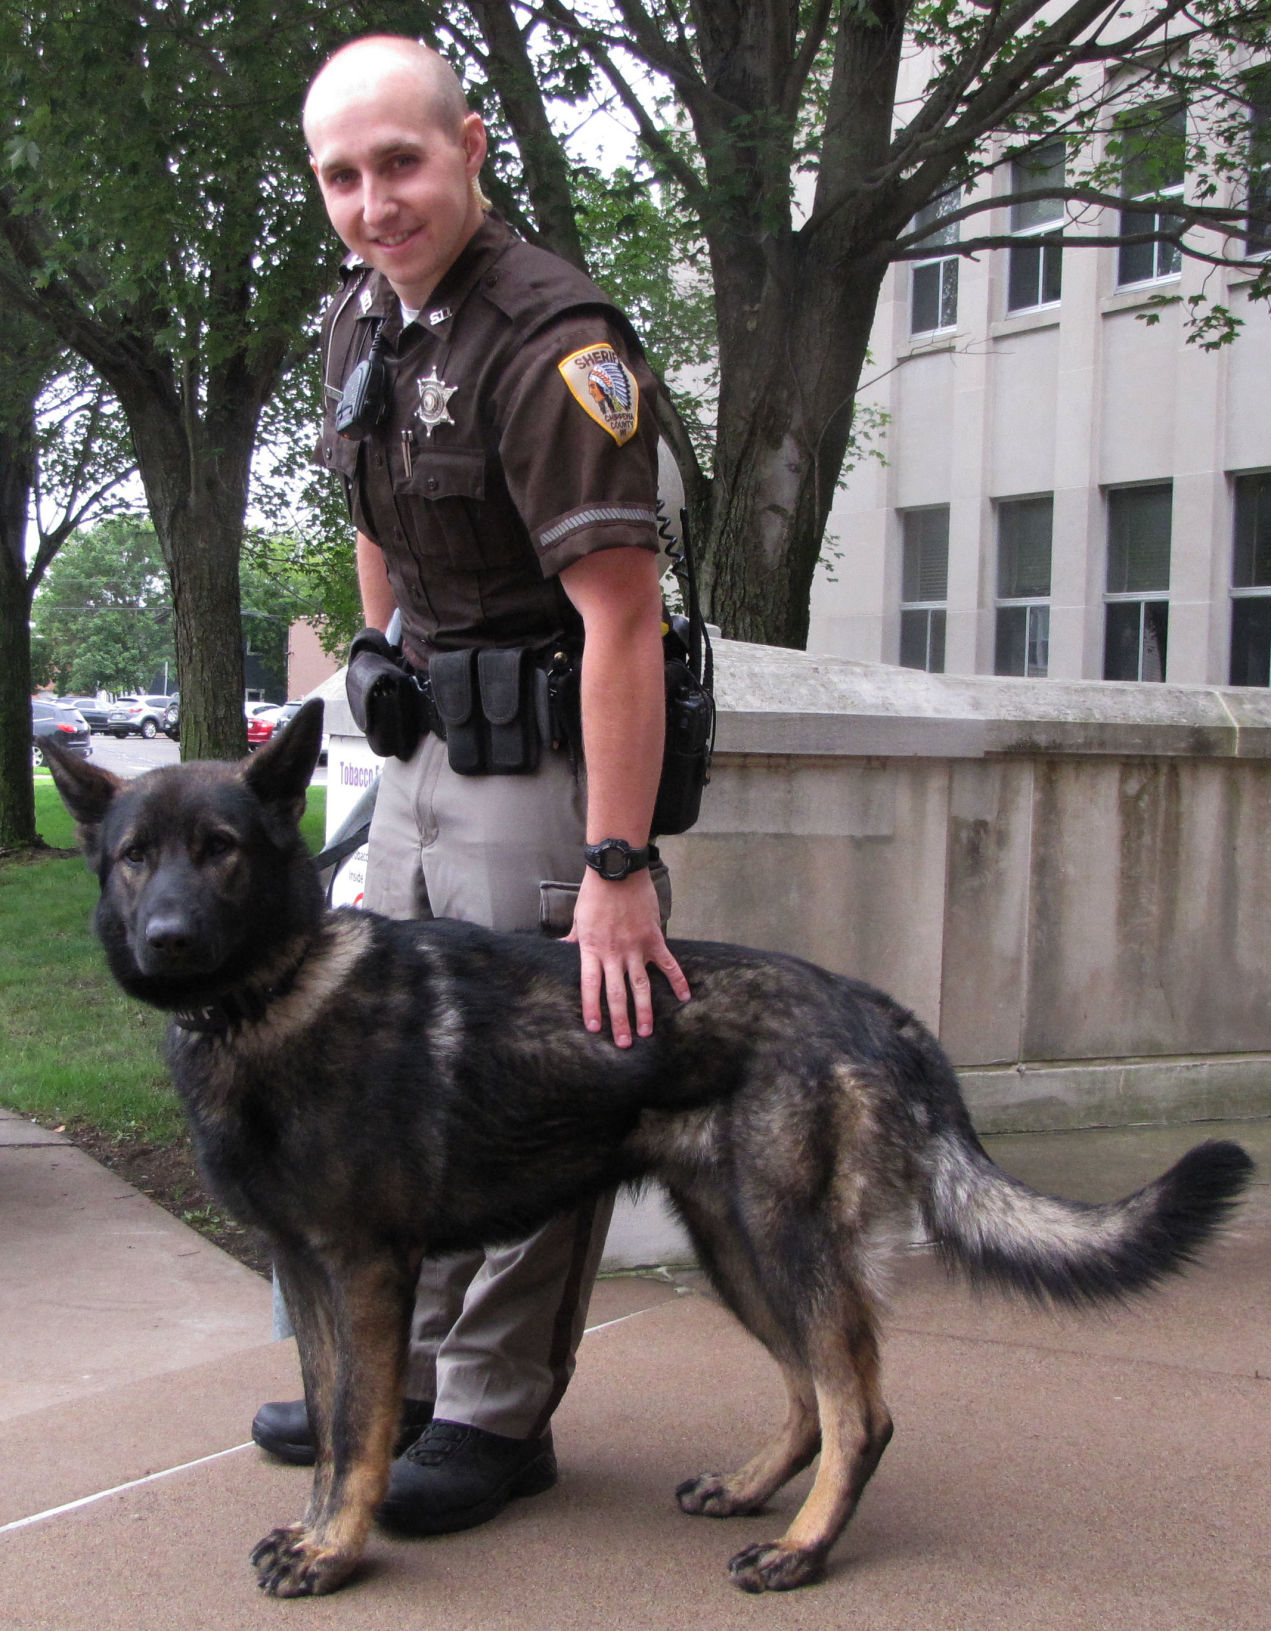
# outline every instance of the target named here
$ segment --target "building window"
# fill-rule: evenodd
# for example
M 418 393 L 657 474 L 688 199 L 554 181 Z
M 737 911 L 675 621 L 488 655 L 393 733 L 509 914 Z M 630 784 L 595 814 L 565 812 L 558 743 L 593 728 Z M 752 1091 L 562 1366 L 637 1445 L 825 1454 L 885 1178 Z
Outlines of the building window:
M 1111 490 L 1107 500 L 1108 539 L 1105 620 L 1104 679 L 1161 681 L 1165 678 L 1167 654 L 1172 502 L 1172 483 Z
M 1234 516 L 1230 682 L 1234 685 L 1271 685 L 1271 472 L 1236 478 Z
M 935 672 L 944 672 L 948 557 L 949 517 L 948 505 L 903 512 L 903 551 L 900 665 Z
M 958 242 L 959 224 L 945 222 L 944 217 L 959 205 L 961 189 L 955 189 L 925 205 L 914 218 L 915 229 L 931 228 L 922 239 L 924 250 L 930 250 L 931 258 L 914 261 L 911 276 L 911 334 L 924 334 L 955 328 L 957 320 L 958 256 L 940 252 Z
M 1271 253 L 1271 157 L 1271 71 L 1263 69 L 1245 81 L 1250 107 L 1250 133 L 1248 163 L 1248 205 L 1251 211 L 1257 211 L 1261 219 L 1249 218 L 1246 227 L 1246 252 L 1252 256 Z
M 1010 313 L 1059 302 L 1061 290 L 1062 248 L 1048 238 L 1063 226 L 1064 204 L 1061 199 L 1043 199 L 1010 206 L 1010 229 L 1021 241 L 1009 249 L 1007 308 Z M 1063 141 L 1052 142 L 1011 164 L 1011 193 L 1048 187 L 1063 187 L 1065 176 L 1065 151 Z
M 1185 175 L 1186 108 L 1179 103 L 1169 106 L 1141 109 L 1122 123 L 1120 133 L 1123 150 L 1122 191 L 1129 199 L 1182 199 Z M 1181 270 L 1181 251 L 1177 245 L 1159 240 L 1123 244 L 1119 249 L 1118 284 L 1125 285 L 1176 277 Z M 1166 208 L 1124 208 L 1120 218 L 1120 233 L 1125 236 L 1169 230 L 1179 222 Z
M 997 504 L 998 566 L 994 672 L 998 675 L 1045 677 L 1048 671 L 1049 613 L 1053 503 L 1051 494 L 1037 497 L 1002 501 Z

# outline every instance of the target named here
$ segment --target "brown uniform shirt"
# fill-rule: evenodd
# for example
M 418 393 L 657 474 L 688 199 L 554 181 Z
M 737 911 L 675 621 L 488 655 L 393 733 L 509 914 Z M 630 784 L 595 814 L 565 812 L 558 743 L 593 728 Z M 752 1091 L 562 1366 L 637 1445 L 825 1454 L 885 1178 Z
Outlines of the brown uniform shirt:
M 483 222 L 416 320 L 403 330 L 399 301 L 384 278 L 365 268 L 354 268 L 323 319 L 326 414 L 318 458 L 344 478 L 354 524 L 383 549 L 389 580 L 402 615 L 405 655 L 421 667 L 432 652 L 475 646 L 541 645 L 581 637 L 580 621 L 556 575 L 591 551 L 623 546 L 657 549 L 655 384 L 628 323 L 592 282 L 565 261 L 519 240 L 496 215 Z M 392 406 L 384 422 L 361 443 L 344 439 L 334 429 L 334 412 L 341 390 L 382 326 Z

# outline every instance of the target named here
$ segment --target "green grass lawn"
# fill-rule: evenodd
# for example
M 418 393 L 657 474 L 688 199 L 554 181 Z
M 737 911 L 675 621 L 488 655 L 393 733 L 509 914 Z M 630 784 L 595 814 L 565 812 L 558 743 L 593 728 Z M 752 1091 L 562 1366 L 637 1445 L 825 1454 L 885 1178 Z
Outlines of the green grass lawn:
M 0 861 L 0 1105 L 51 1125 L 88 1125 L 109 1137 L 167 1143 L 178 1137 L 183 1121 L 158 1057 L 164 1016 L 125 997 L 113 984 L 89 923 L 98 886 L 78 855 L 37 854 Z M 46 773 L 36 773 L 36 796 L 38 832 L 54 849 L 71 849 L 74 830 Z M 312 849 L 321 848 L 325 811 L 325 788 L 311 789 L 303 830 Z

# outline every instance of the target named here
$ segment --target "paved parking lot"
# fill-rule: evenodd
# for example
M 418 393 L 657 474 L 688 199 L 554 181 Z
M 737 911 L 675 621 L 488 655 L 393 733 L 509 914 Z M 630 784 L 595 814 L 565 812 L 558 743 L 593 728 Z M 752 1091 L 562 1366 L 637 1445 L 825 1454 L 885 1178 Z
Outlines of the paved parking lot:
M 138 736 L 115 738 L 108 734 L 94 732 L 92 739 L 92 762 L 115 774 L 126 777 L 132 777 L 166 764 L 177 763 L 180 757 L 178 745 L 162 735 L 148 741 Z M 315 772 L 311 785 L 321 786 L 326 784 L 327 766 L 319 765 Z
M 117 738 L 105 733 L 93 732 L 91 762 L 117 775 L 131 777 L 166 764 L 178 762 L 180 757 L 178 744 L 161 735 L 149 741 L 137 736 Z

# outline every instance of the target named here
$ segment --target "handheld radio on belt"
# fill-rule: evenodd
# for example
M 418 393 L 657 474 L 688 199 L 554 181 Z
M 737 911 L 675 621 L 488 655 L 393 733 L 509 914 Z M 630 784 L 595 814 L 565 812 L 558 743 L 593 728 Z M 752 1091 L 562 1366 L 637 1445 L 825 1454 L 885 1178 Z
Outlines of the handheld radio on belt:
M 664 638 L 666 685 L 666 731 L 663 762 L 652 826 L 653 837 L 676 835 L 690 829 L 698 819 L 703 790 L 708 783 L 714 742 L 716 713 L 713 692 L 713 653 L 707 627 L 701 612 L 690 541 L 688 510 L 681 509 L 679 547 L 664 525 L 659 527 L 674 572 L 683 590 L 686 615 L 673 615 Z

